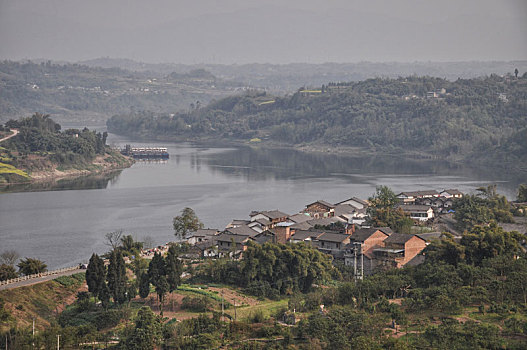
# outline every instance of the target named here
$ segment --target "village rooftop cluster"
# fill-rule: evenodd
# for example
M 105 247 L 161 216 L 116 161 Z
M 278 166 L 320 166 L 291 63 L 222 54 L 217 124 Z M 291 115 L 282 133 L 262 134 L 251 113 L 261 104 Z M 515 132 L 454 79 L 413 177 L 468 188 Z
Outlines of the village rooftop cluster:
M 252 211 L 249 215 L 249 219 L 234 219 L 223 230 L 211 229 L 200 229 L 190 235 L 186 241 L 191 247 L 183 257 L 192 258 L 212 258 L 223 257 L 240 258 L 250 242 L 258 244 L 270 243 L 294 243 L 305 242 L 332 256 L 335 262 L 340 262 L 353 269 L 357 278 L 371 274 L 377 269 L 393 267 L 400 268 L 409 264 L 421 264 L 424 260 L 422 252 L 432 238 L 440 238 L 441 232 L 430 232 L 419 234 L 405 234 L 396 232 L 386 227 L 370 227 L 366 225 L 368 201 L 353 197 L 334 204 L 321 200 L 307 204 L 301 212 L 291 215 L 278 210 Z M 399 207 L 418 224 L 431 223 L 435 217 L 451 212 L 451 207 L 455 198 L 461 198 L 464 194 L 454 188 L 439 192 L 434 190 L 407 192 L 403 192 L 398 195 Z

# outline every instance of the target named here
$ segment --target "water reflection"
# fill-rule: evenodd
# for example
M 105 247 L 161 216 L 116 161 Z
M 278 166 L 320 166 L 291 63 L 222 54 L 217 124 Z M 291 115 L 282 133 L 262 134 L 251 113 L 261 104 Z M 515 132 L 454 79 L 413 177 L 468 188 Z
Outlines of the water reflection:
M 53 191 L 73 190 L 104 189 L 110 186 L 117 184 L 119 176 L 123 170 L 117 170 L 112 172 L 98 175 L 77 177 L 73 179 L 63 179 L 52 181 L 22 184 L 17 184 L 0 187 L 0 193 L 21 192 Z
M 276 149 L 272 150 L 256 147 L 241 147 L 232 151 L 216 154 L 212 157 L 203 157 L 211 172 L 242 177 L 247 181 L 290 180 L 315 177 L 320 178 L 334 177 L 361 183 L 363 178 L 371 175 L 410 176 L 448 176 L 465 177 L 475 180 L 490 180 L 494 182 L 504 182 L 505 191 L 514 193 L 519 184 L 527 181 L 526 173 L 509 174 L 493 167 L 473 167 L 459 163 L 454 163 L 441 160 L 419 159 L 394 156 L 346 155 L 319 153 L 308 153 L 290 149 Z M 199 164 L 201 159 L 199 153 L 193 156 L 192 164 Z

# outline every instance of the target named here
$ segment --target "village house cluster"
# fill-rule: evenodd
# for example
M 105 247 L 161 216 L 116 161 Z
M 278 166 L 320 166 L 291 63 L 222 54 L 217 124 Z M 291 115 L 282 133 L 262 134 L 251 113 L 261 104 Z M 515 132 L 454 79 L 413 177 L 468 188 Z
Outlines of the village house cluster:
M 377 269 L 390 268 L 422 263 L 424 259 L 422 252 L 430 239 L 439 237 L 441 233 L 408 234 L 398 233 L 386 227 L 370 227 L 366 225 L 368 202 L 354 197 L 334 204 L 321 200 L 307 204 L 301 212 L 291 215 L 277 210 L 255 211 L 251 212 L 248 219 L 233 219 L 223 230 L 211 229 L 199 229 L 186 239 L 191 248 L 185 257 L 192 258 L 212 258 L 228 256 L 235 258 L 240 257 L 247 248 L 248 242 L 263 244 L 267 242 L 278 243 L 293 243 L 305 242 L 332 256 L 335 262 L 339 262 L 353 269 L 356 277 L 361 278 L 372 273 Z M 403 192 L 397 195 L 399 202 L 397 206 L 418 223 L 432 221 L 438 214 L 449 212 L 454 199 L 462 197 L 462 193 L 454 188 L 439 192 L 434 190 L 407 192 Z

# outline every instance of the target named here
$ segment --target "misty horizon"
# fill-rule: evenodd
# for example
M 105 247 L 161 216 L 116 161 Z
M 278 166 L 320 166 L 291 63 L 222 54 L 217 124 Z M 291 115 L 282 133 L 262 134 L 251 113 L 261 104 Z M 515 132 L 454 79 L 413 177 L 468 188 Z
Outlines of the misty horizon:
M 20 1 L 0 0 L 0 59 L 17 60 L 45 60 L 79 62 L 101 58 L 129 59 L 145 63 L 212 64 L 235 64 L 344 63 L 379 62 L 408 63 L 414 62 L 519 61 L 527 59 L 527 3 L 523 1 L 447 1 L 440 4 L 408 0 L 395 3 L 380 1 L 333 1 L 322 4 L 314 1 L 262 2 L 254 0 L 243 1 L 229 0 L 220 4 L 207 0 L 198 2 L 157 0 L 152 3 L 130 2 L 119 0 L 108 3 L 100 1 L 85 3 L 78 1 L 51 0 L 44 3 L 34 0 Z

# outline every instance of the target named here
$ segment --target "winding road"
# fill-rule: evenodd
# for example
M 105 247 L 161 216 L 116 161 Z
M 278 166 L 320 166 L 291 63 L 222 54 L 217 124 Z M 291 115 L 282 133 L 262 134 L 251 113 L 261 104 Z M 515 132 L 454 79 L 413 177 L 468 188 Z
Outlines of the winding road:
M 13 134 L 12 134 L 1 139 L 0 138 L 0 142 L 2 142 L 11 138 L 17 135 L 20 132 L 16 129 L 11 129 L 12 132 L 13 130 Z

